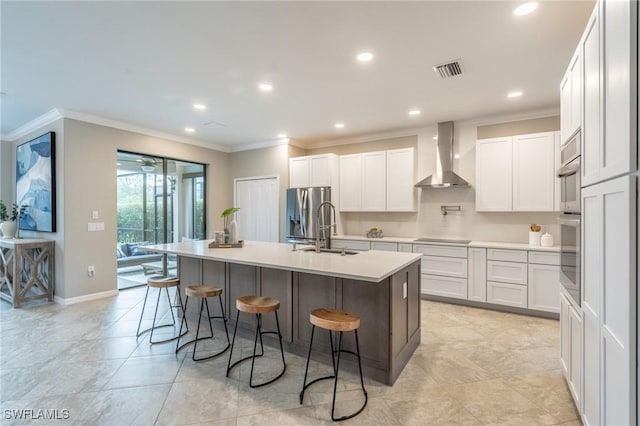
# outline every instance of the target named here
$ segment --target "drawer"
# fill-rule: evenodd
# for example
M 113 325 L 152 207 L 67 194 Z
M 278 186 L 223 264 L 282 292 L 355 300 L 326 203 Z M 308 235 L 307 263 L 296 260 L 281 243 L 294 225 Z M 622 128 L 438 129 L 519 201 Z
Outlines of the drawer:
M 373 241 L 369 244 L 371 244 L 371 250 L 388 251 L 398 251 L 398 244 L 394 242 L 387 242 Z
M 560 254 L 561 253 L 557 252 L 528 251 L 528 263 L 551 265 L 560 265 Z
M 504 282 L 521 285 L 527 285 L 527 264 L 525 263 L 506 262 L 496 261 L 487 261 L 487 281 L 495 281 Z
M 421 269 L 422 273 L 436 275 L 441 275 L 453 277 L 466 278 L 467 276 L 467 259 L 449 257 L 431 256 L 422 256 Z
M 463 299 L 467 299 L 467 280 L 462 278 L 447 277 L 441 276 L 437 276 L 426 274 L 422 274 L 421 279 L 421 293 L 456 298 Z
M 525 263 L 528 261 L 527 256 L 527 250 L 494 249 L 487 249 L 487 259 L 490 260 L 502 261 L 511 262 L 521 262 Z
M 369 241 L 351 240 L 340 240 L 336 239 L 331 241 L 331 248 L 335 248 L 340 249 L 344 248 L 353 250 L 366 251 L 370 250 L 370 245 Z
M 527 308 L 527 287 L 523 286 L 499 282 L 487 281 L 487 302 L 497 304 L 516 307 Z
M 413 252 L 413 244 L 405 243 L 398 243 L 398 251 L 403 252 L 409 252 L 409 253 Z
M 421 253 L 426 255 L 435 256 L 455 257 L 462 258 L 467 258 L 467 247 L 452 246 L 440 245 L 431 245 L 413 244 L 413 251 L 416 253 Z

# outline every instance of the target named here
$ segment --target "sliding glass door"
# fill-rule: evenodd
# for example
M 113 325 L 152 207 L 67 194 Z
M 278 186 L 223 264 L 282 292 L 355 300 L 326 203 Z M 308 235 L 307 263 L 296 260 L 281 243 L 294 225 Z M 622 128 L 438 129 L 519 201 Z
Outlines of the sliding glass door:
M 162 255 L 145 251 L 138 247 L 148 244 L 169 243 L 206 238 L 205 198 L 205 165 L 160 157 L 127 152 L 118 152 L 117 171 L 117 241 L 118 287 L 123 288 L 146 284 L 146 277 L 152 273 L 175 272 L 175 259 L 164 259 Z

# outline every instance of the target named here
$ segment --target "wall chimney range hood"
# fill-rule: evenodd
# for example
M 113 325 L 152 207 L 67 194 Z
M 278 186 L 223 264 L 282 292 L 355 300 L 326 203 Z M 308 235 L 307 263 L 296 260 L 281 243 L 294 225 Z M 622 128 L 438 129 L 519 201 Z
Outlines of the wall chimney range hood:
M 437 188 L 460 187 L 469 187 L 469 183 L 452 171 L 453 155 L 453 121 L 437 123 L 438 129 L 436 159 L 436 172 L 428 177 L 418 182 L 414 187 L 423 188 Z

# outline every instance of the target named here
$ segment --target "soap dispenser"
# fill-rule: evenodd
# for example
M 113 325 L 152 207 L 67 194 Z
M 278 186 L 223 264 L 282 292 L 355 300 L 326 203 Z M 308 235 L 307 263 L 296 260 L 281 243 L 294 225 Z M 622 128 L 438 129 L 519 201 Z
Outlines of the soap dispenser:
M 229 243 L 234 244 L 238 243 L 238 225 L 236 220 L 235 218 L 230 222 L 229 227 Z

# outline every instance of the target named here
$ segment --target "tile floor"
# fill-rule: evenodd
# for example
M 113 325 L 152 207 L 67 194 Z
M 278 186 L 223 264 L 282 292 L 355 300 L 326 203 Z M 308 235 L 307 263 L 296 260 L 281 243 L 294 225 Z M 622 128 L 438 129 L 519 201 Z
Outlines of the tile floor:
M 298 400 L 304 369 L 305 358 L 286 353 L 287 371 L 280 380 L 264 388 L 252 389 L 248 386 L 249 365 L 238 366 L 227 379 L 225 373 L 228 352 L 216 359 L 194 363 L 191 359 L 191 346 L 175 355 L 175 343 L 149 345 L 147 335 L 135 338 L 145 288 L 123 290 L 119 296 L 65 307 L 54 304 L 36 305 L 15 310 L 5 302 L 0 302 L 0 400 L 2 424 L 155 425 L 317 425 L 330 423 L 332 381 L 319 382 L 307 391 L 303 406 Z M 580 425 L 579 419 L 559 367 L 559 323 L 555 321 L 432 302 L 422 301 L 422 343 L 393 388 L 366 379 L 369 402 L 364 412 L 343 424 L 382 425 L 414 424 L 419 425 L 443 424 Z M 339 385 L 338 416 L 362 402 L 357 377 L 345 373 L 347 381 Z M 58 410 L 59 420 L 16 420 L 11 418 L 12 409 L 38 416 L 38 410 Z M 271 351 L 275 356 L 264 360 L 267 367 L 274 368 L 278 353 Z M 327 371 L 327 366 L 313 364 L 312 372 Z M 252 342 L 241 340 L 241 350 L 250 350 Z M 151 311 L 142 324 L 148 325 L 152 316 Z

